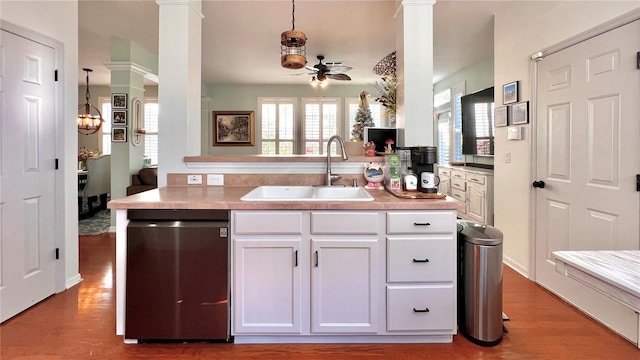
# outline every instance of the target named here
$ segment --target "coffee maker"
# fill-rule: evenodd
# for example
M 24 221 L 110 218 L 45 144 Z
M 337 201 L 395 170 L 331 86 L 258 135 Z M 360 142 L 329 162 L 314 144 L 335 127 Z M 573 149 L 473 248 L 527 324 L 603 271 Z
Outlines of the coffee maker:
M 437 148 L 433 146 L 417 146 L 415 147 L 411 147 L 411 161 L 412 169 L 418 177 L 418 189 L 420 192 L 431 193 L 437 193 L 438 189 L 439 179 L 435 172 L 436 170 L 435 164 L 437 163 Z

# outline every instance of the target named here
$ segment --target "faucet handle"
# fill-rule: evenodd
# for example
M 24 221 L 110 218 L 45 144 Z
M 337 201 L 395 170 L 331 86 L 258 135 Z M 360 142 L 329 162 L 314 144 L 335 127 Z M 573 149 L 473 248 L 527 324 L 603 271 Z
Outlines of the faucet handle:
M 357 178 L 353 178 L 352 181 L 352 187 L 358 187 L 358 180 Z

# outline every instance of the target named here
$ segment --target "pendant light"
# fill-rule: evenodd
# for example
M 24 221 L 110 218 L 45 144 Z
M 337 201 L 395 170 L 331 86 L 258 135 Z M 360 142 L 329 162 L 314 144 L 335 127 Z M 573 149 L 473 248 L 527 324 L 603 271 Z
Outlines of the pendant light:
M 302 69 L 306 64 L 306 46 L 305 46 L 307 38 L 305 34 L 301 31 L 295 31 L 295 0 L 292 0 L 292 30 L 288 30 L 281 33 L 281 66 L 288 69 Z
M 89 103 L 90 98 L 89 83 L 89 72 L 92 72 L 92 69 L 84 68 L 82 69 L 87 73 L 86 78 L 86 91 L 85 93 L 86 103 L 79 106 L 79 111 L 84 111 L 84 113 L 78 114 L 77 121 L 78 132 L 85 135 L 93 134 L 99 131 L 104 120 L 99 110 L 94 106 Z

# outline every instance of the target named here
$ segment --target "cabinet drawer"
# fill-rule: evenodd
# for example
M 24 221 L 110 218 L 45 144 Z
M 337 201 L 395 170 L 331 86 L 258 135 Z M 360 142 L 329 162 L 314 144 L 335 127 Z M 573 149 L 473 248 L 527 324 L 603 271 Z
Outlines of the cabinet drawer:
M 437 233 L 450 233 L 456 231 L 455 219 L 456 219 L 455 211 L 436 211 L 408 212 L 404 212 L 400 211 L 387 213 L 387 234 L 414 234 Z
M 302 234 L 302 213 L 293 211 L 289 212 L 283 211 L 242 211 L 233 213 L 234 229 L 234 234 L 253 234 L 257 235 L 268 234 Z
M 450 236 L 441 236 L 429 238 L 396 238 L 390 237 L 387 241 L 387 278 L 388 282 L 424 282 L 435 281 L 446 282 L 454 280 L 456 270 L 455 266 L 456 250 L 455 239 Z
M 468 174 L 467 179 L 467 181 L 478 184 L 484 185 L 486 182 L 486 176 L 474 174 Z
M 451 177 L 454 178 L 465 180 L 466 178 L 466 173 L 459 171 L 452 170 L 451 173 Z
M 375 235 L 378 234 L 378 212 L 348 212 L 343 211 L 339 212 L 311 212 L 311 234 L 371 234 Z
M 456 293 L 453 283 L 444 285 L 404 286 L 387 286 L 387 328 L 388 332 L 397 331 L 445 330 L 451 333 L 455 333 L 456 305 Z
M 466 184 L 465 180 L 463 180 L 455 178 L 451 178 L 451 187 L 457 189 L 464 191 L 466 191 Z
M 451 169 L 445 168 L 439 168 L 439 176 L 450 176 L 451 174 Z
M 466 191 L 465 191 L 455 188 L 452 187 L 451 192 L 451 196 L 460 201 L 465 202 L 466 200 Z

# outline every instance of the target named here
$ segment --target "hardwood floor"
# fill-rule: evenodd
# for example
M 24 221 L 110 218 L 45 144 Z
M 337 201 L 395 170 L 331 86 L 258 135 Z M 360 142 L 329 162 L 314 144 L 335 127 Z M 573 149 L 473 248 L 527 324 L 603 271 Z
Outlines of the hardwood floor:
M 40 359 L 44 360 L 71 359 L 321 359 L 563 359 L 640 359 L 640 351 L 631 344 L 509 268 L 505 267 L 503 308 L 512 320 L 506 323 L 509 330 L 501 344 L 494 347 L 483 347 L 473 344 L 460 335 L 455 336 L 452 344 L 403 344 L 265 345 L 215 344 L 152 344 L 124 345 L 122 337 L 115 335 L 115 303 L 113 266 L 115 257 L 115 235 L 80 236 L 80 271 L 84 280 L 78 285 L 62 293 L 55 295 L 0 325 L 0 359 Z

